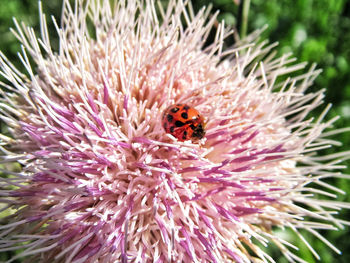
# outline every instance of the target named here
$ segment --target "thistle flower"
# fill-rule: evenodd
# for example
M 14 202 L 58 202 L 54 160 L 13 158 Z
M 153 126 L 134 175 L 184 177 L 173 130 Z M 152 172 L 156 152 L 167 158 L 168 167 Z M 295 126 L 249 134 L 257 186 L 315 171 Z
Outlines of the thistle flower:
M 165 8 L 150 1 L 118 1 L 113 5 L 108 1 L 76 1 L 74 8 L 65 0 L 60 27 L 53 19 L 59 38 L 59 48 L 56 52 L 51 48 L 45 16 L 40 11 L 41 37 L 37 37 L 34 30 L 16 22 L 16 35 L 23 47 L 19 57 L 28 72 L 21 73 L 1 54 L 0 71 L 6 81 L 1 92 L 1 119 L 8 124 L 10 135 L 1 135 L 2 163 L 20 163 L 20 173 L 11 168 L 0 170 L 6 175 L 1 178 L 2 211 L 8 211 L 1 229 L 0 251 L 22 250 L 8 262 L 24 256 L 28 262 L 257 262 L 275 262 L 262 247 L 274 242 L 289 261 L 306 262 L 295 254 L 295 246 L 276 233 L 278 229 L 294 231 L 318 259 L 318 254 L 301 234 L 300 229 L 310 232 L 338 253 L 334 246 L 319 234 L 318 230 L 340 228 L 347 223 L 334 217 L 334 211 L 350 205 L 332 200 L 336 195 L 315 187 L 342 192 L 321 179 L 341 176 L 339 161 L 347 153 L 319 156 L 316 152 L 336 143 L 326 137 L 341 131 L 324 132 L 336 119 L 323 122 L 328 106 L 317 120 L 308 117 L 310 112 L 322 103 L 323 91 L 305 93 L 320 71 L 313 66 L 305 71 L 305 64 L 294 64 L 290 53 L 276 58 L 273 45 L 259 41 L 259 31 L 228 49 L 223 48 L 224 39 L 232 35 L 232 31 L 216 21 L 205 7 L 195 15 L 190 3 L 174 0 Z M 164 131 L 161 120 L 162 112 L 173 103 L 185 103 L 196 108 L 205 120 L 206 136 L 198 142 L 181 141 Z M 209 34 L 215 28 L 216 34 L 213 44 L 205 45 Z M 329 198 L 317 199 L 314 194 L 324 195 Z

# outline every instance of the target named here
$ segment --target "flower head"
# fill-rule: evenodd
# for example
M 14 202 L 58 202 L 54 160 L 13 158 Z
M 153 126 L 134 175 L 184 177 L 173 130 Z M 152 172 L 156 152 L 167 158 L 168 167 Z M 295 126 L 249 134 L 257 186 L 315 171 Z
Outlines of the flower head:
M 46 262 L 250 262 L 255 260 L 274 261 L 261 247 L 273 241 L 290 261 L 304 261 L 293 254 L 294 246 L 273 232 L 278 227 L 291 229 L 301 237 L 317 258 L 317 253 L 298 232 L 302 228 L 318 237 L 336 251 L 338 250 L 318 233 L 318 229 L 335 229 L 346 223 L 334 217 L 329 208 L 338 209 L 349 206 L 339 202 L 314 198 L 312 194 L 334 195 L 309 185 L 315 183 L 334 190 L 322 178 L 341 176 L 333 170 L 341 167 L 336 163 L 343 154 L 320 156 L 312 154 L 335 143 L 325 138 L 332 133 L 323 133 L 335 120 L 322 122 L 328 106 L 318 120 L 308 119 L 308 114 L 322 103 L 323 92 L 305 93 L 319 72 L 312 67 L 300 74 L 306 64 L 294 64 L 290 54 L 275 58 L 273 51 L 274 45 L 258 41 L 259 31 L 228 49 L 223 48 L 224 39 L 233 35 L 222 23 L 215 26 L 216 16 L 211 17 L 205 7 L 195 15 L 190 4 L 173 0 L 165 10 L 151 1 L 118 1 L 113 5 L 108 1 L 77 1 L 74 8 L 65 0 L 61 26 L 54 21 L 59 37 L 59 48 L 56 52 L 51 48 L 45 17 L 41 12 L 41 37 L 37 37 L 32 29 L 17 24 L 16 35 L 23 45 L 21 60 L 28 72 L 20 72 L 1 54 L 0 71 L 9 84 L 2 85 L 11 92 L 2 91 L 0 117 L 8 124 L 11 136 L 2 135 L 2 163 L 18 162 L 21 166 L 20 173 L 9 169 L 1 180 L 3 208 L 12 211 L 1 227 L 1 251 L 23 248 L 22 254 L 12 258 L 30 256 L 30 260 Z M 163 130 L 162 112 L 175 102 L 194 106 L 204 118 L 206 133 L 200 141 L 182 141 Z M 215 28 L 216 34 L 213 44 L 205 45 L 209 34 Z

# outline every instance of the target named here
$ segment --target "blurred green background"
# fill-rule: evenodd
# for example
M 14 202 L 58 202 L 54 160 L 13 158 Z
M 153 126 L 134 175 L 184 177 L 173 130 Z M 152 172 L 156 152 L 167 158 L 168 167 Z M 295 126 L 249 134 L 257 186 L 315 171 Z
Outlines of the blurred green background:
M 271 42 L 279 41 L 278 51 L 280 54 L 291 51 L 297 58 L 299 62 L 305 61 L 318 63 L 318 68 L 323 68 L 322 74 L 318 77 L 312 90 L 326 89 L 325 104 L 332 103 L 333 107 L 327 118 L 340 115 L 341 119 L 335 123 L 336 128 L 350 127 L 350 0 L 251 0 L 248 14 L 247 27 L 247 33 L 251 32 L 267 24 L 268 28 L 264 33 L 264 38 L 269 38 Z M 23 21 L 28 25 L 33 26 L 39 34 L 38 17 L 38 5 L 36 0 L 0 0 L 0 32 L 1 36 L 0 49 L 17 67 L 23 69 L 16 54 L 21 48 L 9 29 L 14 26 L 12 17 L 16 17 L 18 21 Z M 316 261 L 299 239 L 292 239 L 292 243 L 300 247 L 300 256 L 308 262 L 350 262 L 350 243 L 349 229 L 321 233 L 344 253 L 338 256 L 320 241 L 309 235 L 305 235 L 315 249 L 321 256 L 321 261 Z M 238 0 L 218 0 L 212 1 L 201 0 L 192 2 L 196 11 L 204 5 L 212 4 L 212 12 L 220 10 L 219 20 L 224 20 L 229 26 L 241 28 L 241 9 Z M 54 15 L 59 22 L 62 4 L 60 0 L 54 1 L 43 1 L 43 8 L 52 31 L 51 38 L 54 47 L 57 47 L 58 41 L 49 15 Z M 343 143 L 342 147 L 330 150 L 334 152 L 350 149 L 350 133 L 337 135 L 336 139 Z M 350 181 L 343 179 L 338 179 L 331 182 L 350 194 Z M 277 262 L 287 262 L 280 255 L 276 249 L 271 248 L 271 253 Z M 340 213 L 340 217 L 346 220 L 350 218 L 350 212 L 345 210 Z M 10 255 L 6 253 L 0 253 L 0 263 Z M 350 196 L 339 195 L 339 200 L 350 201 Z M 343 173 L 350 174 L 349 168 Z M 350 167 L 350 161 L 345 162 Z

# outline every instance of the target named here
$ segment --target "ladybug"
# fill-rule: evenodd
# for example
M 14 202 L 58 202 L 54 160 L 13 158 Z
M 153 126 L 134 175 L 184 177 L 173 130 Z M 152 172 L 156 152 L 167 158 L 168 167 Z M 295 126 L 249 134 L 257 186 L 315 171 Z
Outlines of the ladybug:
M 180 141 L 184 141 L 189 140 L 195 141 L 199 140 L 203 138 L 205 134 L 204 125 L 204 120 L 203 118 L 196 109 L 185 104 L 175 104 L 168 107 L 164 112 L 162 118 L 162 124 L 165 131 L 175 137 Z

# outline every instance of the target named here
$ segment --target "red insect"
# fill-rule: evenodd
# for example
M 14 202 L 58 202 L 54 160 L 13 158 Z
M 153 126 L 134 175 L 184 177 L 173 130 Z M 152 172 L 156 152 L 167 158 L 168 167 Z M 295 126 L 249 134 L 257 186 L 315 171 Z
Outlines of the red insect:
M 204 125 L 204 120 L 203 118 L 196 109 L 185 104 L 175 104 L 168 107 L 164 112 L 162 117 L 162 121 L 163 127 L 167 133 L 171 134 L 175 137 L 180 141 L 184 141 L 189 140 L 195 141 L 199 140 L 203 138 L 205 134 Z

